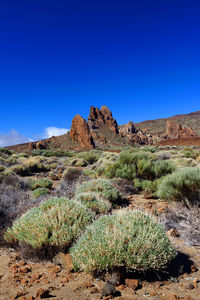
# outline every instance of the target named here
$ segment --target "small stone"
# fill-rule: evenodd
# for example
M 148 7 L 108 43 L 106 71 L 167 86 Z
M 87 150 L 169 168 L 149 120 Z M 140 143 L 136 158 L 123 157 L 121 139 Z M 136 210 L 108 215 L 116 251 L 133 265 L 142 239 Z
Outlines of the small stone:
M 19 253 L 14 253 L 14 255 L 13 253 L 11 257 L 13 258 L 11 259 L 18 260 L 20 259 L 20 257 Z
M 21 260 L 18 264 L 18 266 L 20 266 L 21 267 L 26 265 L 27 264 L 25 260 Z
M 37 291 L 36 295 L 36 299 L 38 297 L 40 299 L 47 298 L 51 295 L 48 294 L 50 293 L 49 289 L 45 289 L 41 288 Z
M 198 280 L 197 276 L 195 279 L 194 277 L 193 284 L 193 285 L 195 289 L 198 288 L 198 283 L 197 285 Z
M 170 278 L 171 282 L 178 283 L 180 281 L 175 277 L 171 276 Z
M 61 252 L 59 253 L 54 257 L 53 262 L 58 265 L 62 265 L 60 266 L 68 272 L 70 272 L 74 270 L 73 264 L 72 262 L 72 258 L 70 254 L 65 254 Z
M 178 298 L 178 296 L 174 294 L 169 294 L 167 298 L 169 300 L 177 300 Z
M 155 294 L 157 294 L 155 290 L 151 290 L 149 293 L 149 295 L 153 297 L 157 295 Z
M 17 291 L 15 298 L 15 299 L 19 299 L 18 298 L 23 296 L 27 294 L 28 293 L 23 290 L 18 290 L 20 291 Z
M 125 281 L 126 286 L 129 287 L 135 291 L 136 290 L 139 288 L 139 281 L 136 279 L 128 279 L 128 277 Z
M 127 287 L 124 285 L 120 285 L 116 287 L 118 288 L 117 289 L 121 291 L 125 289 Z
M 20 269 L 20 273 L 27 273 L 31 271 L 31 268 L 27 266 L 24 267 Z
M 115 296 L 120 294 L 120 292 L 116 290 L 116 288 L 112 285 L 108 283 L 106 283 L 102 290 L 102 293 L 101 298 L 108 296 Z
M 195 264 L 193 265 L 191 265 L 191 272 L 196 272 L 197 270 L 197 268 Z
M 90 290 L 90 294 L 99 293 L 99 291 L 97 287 L 92 287 Z
M 179 237 L 180 235 L 177 229 L 173 228 L 171 228 L 171 229 L 167 231 L 167 235 L 171 237 Z
M 24 278 L 22 279 L 21 280 L 21 284 L 23 285 L 29 282 L 28 281 L 28 280 Z

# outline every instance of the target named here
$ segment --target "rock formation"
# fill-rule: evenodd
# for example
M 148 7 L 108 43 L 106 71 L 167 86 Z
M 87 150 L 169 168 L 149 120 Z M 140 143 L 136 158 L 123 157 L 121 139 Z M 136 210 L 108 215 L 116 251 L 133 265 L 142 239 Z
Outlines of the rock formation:
M 118 134 L 118 126 L 116 121 L 113 117 L 111 112 L 107 106 L 102 106 L 100 110 L 99 109 L 92 106 L 91 105 L 90 111 L 90 115 L 89 113 L 87 124 L 88 122 L 89 129 L 94 130 L 101 128 L 103 126 L 105 126 L 109 128 L 113 133 Z
M 184 138 L 195 137 L 197 136 L 195 132 L 193 131 L 192 127 L 186 128 L 187 127 L 183 127 L 175 121 L 167 120 L 166 125 L 166 133 L 165 137 L 168 139 Z
M 126 135 L 127 134 L 132 134 L 136 133 L 136 129 L 132 121 L 129 121 L 129 123 L 124 125 L 120 130 L 121 133 Z
M 80 115 L 76 115 L 73 119 L 72 121 L 72 125 L 70 130 L 69 135 L 71 138 L 73 140 L 79 143 L 82 149 L 90 149 L 94 148 L 94 142 L 90 132 L 89 127 L 86 121 Z

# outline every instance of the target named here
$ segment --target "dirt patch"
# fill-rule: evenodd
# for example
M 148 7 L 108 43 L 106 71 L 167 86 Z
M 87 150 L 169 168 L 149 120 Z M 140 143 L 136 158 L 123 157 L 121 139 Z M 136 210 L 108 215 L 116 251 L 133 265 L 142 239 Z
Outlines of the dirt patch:
M 200 247 L 188 245 L 185 241 L 172 231 L 168 235 L 175 246 L 179 254 L 173 264 L 174 273 L 160 275 L 156 273 L 143 274 L 130 272 L 126 276 L 124 282 L 118 283 L 114 288 L 109 284 L 105 286 L 106 282 L 99 278 L 94 278 L 90 275 L 82 273 L 76 273 L 66 268 L 48 261 L 44 262 L 37 262 L 30 260 L 24 260 L 14 249 L 0 248 L 0 299 L 5 299 L 12 300 L 16 299 L 23 300 L 46 299 L 72 300 L 77 299 L 85 300 L 108 299 L 114 298 L 123 300 L 156 299 L 160 300 L 169 299 L 188 299 L 200 300 Z M 122 210 L 133 209 L 141 209 L 152 214 L 157 218 L 168 209 L 168 203 L 153 199 L 145 199 L 144 195 L 134 195 L 129 198 L 129 205 Z M 113 294 L 107 295 L 110 290 Z

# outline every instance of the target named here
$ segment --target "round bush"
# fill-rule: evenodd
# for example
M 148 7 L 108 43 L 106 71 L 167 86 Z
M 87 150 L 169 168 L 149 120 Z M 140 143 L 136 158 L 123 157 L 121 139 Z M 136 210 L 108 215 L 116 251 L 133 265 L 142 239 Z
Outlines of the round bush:
M 36 181 L 31 181 L 30 184 L 32 190 L 34 190 L 41 187 L 46 188 L 52 188 L 52 181 L 46 178 L 42 179 L 40 179 Z
M 85 182 L 77 188 L 76 193 L 76 195 L 81 193 L 90 192 L 97 192 L 101 194 L 101 195 L 112 203 L 117 203 L 121 198 L 121 194 L 118 189 L 117 189 L 107 180 L 100 179 L 97 179 L 86 182 Z
M 159 186 L 157 195 L 161 198 L 170 201 L 179 201 L 183 202 L 188 206 L 195 203 L 199 203 L 200 197 L 200 168 L 196 167 L 195 168 L 191 167 L 181 169 L 165 177 Z
M 168 264 L 175 256 L 176 252 L 171 244 L 162 227 L 151 218 L 143 213 L 138 211 L 127 211 L 129 212 L 113 215 L 103 216 L 96 221 L 91 226 L 72 248 L 70 252 L 72 256 L 74 265 L 76 270 L 82 270 L 88 273 L 97 273 L 106 270 L 111 270 L 117 267 L 123 266 L 137 270 L 160 270 Z
M 63 248 L 69 247 L 74 240 L 79 236 L 89 223 L 91 223 L 95 215 L 83 205 L 76 201 L 70 200 L 63 198 L 54 198 L 43 202 L 37 207 L 32 208 L 19 219 L 15 221 L 12 227 L 8 229 L 4 236 L 5 240 L 11 243 L 20 242 L 24 242 L 36 249 L 44 248 L 49 246 Z
M 32 197 L 35 198 L 37 198 L 41 196 L 49 193 L 49 190 L 48 189 L 44 187 L 39 187 L 41 188 L 36 188 L 32 193 Z
M 77 194 L 76 199 L 77 200 L 84 204 L 85 206 L 89 208 L 96 213 L 107 213 L 111 208 L 111 203 L 104 198 L 102 196 L 100 193 L 92 192 L 84 192 L 86 193 Z

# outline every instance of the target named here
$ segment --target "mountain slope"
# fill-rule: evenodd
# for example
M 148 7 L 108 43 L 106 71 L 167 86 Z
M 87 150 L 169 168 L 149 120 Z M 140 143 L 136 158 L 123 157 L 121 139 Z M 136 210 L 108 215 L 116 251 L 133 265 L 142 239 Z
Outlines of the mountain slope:
M 181 126 L 186 127 L 192 127 L 196 133 L 200 136 L 200 111 L 196 111 L 188 114 L 184 114 L 176 115 L 171 117 L 160 119 L 153 120 L 149 120 L 137 123 L 134 124 L 137 129 L 146 130 L 151 134 L 153 135 L 158 134 L 164 134 L 166 129 L 166 121 L 169 120 L 174 120 L 178 122 Z

